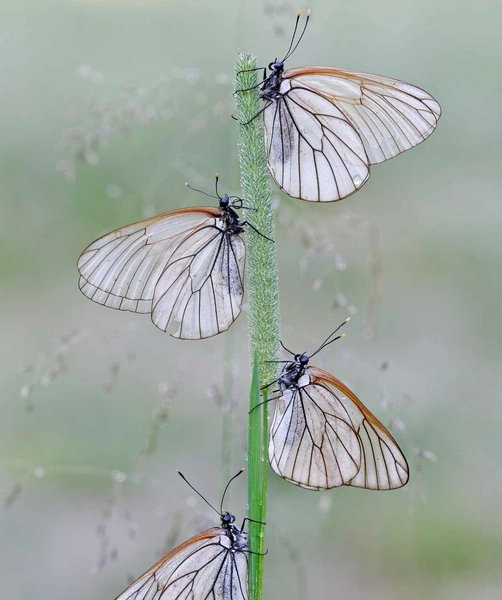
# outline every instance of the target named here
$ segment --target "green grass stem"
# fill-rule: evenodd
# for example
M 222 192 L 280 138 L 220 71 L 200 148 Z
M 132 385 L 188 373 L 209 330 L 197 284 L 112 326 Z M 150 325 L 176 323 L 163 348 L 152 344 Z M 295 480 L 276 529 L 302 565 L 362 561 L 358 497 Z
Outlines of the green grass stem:
M 262 235 L 247 227 L 247 244 L 246 288 L 249 305 L 249 341 L 253 372 L 250 400 L 250 410 L 262 401 L 259 387 L 276 379 L 277 364 L 269 362 L 277 359 L 279 344 L 279 315 L 278 274 L 275 244 L 264 237 L 275 239 L 274 220 L 262 121 L 261 117 L 253 118 L 264 106 L 259 97 L 259 92 L 256 88 L 246 92 L 237 93 L 238 142 L 242 195 L 245 205 L 252 209 L 246 212 L 246 217 Z M 250 413 L 248 441 L 248 515 L 250 519 L 264 522 L 266 518 L 268 419 L 267 405 L 263 404 Z M 251 88 L 258 83 L 258 71 L 249 71 L 257 66 L 256 57 L 242 53 L 237 57 L 236 70 L 236 90 Z M 262 600 L 263 555 L 249 554 L 250 600 Z M 265 527 L 252 521 L 249 525 L 250 550 L 260 554 L 265 553 Z

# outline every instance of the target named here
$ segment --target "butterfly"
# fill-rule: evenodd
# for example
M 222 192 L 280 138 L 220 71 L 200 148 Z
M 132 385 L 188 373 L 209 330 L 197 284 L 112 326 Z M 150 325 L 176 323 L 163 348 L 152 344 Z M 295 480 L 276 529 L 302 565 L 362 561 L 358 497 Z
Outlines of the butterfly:
M 184 339 L 201 339 L 211 337 L 228 329 L 240 313 L 243 297 L 243 278 L 246 250 L 242 234 L 246 225 L 262 236 L 248 221 L 240 219 L 235 210 L 244 208 L 242 198 L 218 194 L 218 175 L 216 175 L 216 196 L 200 192 L 219 200 L 219 207 L 204 207 L 184 208 L 165 213 L 116 230 L 101 237 L 86 248 L 78 260 L 77 266 L 80 274 L 79 287 L 83 294 L 95 302 L 115 309 L 151 314 L 152 322 L 165 332 L 173 321 L 179 322 L 179 330 L 172 336 Z
M 251 552 L 248 547 L 247 534 L 243 530 L 246 518 L 241 528 L 235 525 L 235 515 L 222 511 L 223 499 L 230 483 L 245 470 L 241 469 L 228 483 L 223 494 L 219 512 L 178 472 L 191 488 L 214 510 L 220 515 L 221 523 L 219 527 L 213 527 L 194 536 L 171 551 L 129 586 L 115 600 L 248 600 L 248 559 L 247 554 Z
M 275 60 L 266 67 L 250 70 L 263 70 L 264 79 L 258 85 L 264 106 L 251 120 L 263 113 L 266 149 L 269 169 L 278 186 L 289 196 L 309 201 L 328 202 L 340 200 L 358 191 L 370 177 L 370 165 L 383 162 L 421 143 L 433 132 L 441 113 L 440 105 L 431 95 L 416 86 L 383 76 L 336 68 L 312 66 L 302 67 L 285 70 L 285 62 L 297 48 L 306 30 L 310 15 L 310 10 L 299 40 L 294 44 L 300 16 L 299 11 L 289 49 L 283 60 Z
M 275 410 L 270 430 L 268 454 L 271 467 L 281 477 L 293 484 L 312 490 L 324 490 L 344 485 L 377 490 L 388 490 L 404 486 L 409 478 L 409 470 L 406 459 L 390 433 L 364 405 L 348 387 L 332 375 L 316 367 L 309 366 L 309 360 L 328 345 L 345 335 L 332 336 L 350 319 L 346 319 L 312 355 L 292 353 L 283 346 L 294 358 L 286 361 L 279 378 L 265 387 L 278 383 L 279 396 L 270 399 L 276 401 Z

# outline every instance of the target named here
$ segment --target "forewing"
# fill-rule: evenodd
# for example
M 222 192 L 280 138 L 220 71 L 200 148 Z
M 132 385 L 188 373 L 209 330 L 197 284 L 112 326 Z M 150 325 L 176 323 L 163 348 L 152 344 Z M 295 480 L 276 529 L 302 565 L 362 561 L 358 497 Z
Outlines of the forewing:
M 336 378 L 330 374 L 314 367 L 309 367 L 308 371 L 316 385 L 322 386 L 331 394 L 333 402 L 343 407 L 350 418 L 353 430 L 359 439 L 361 449 L 360 468 L 357 473 L 346 485 L 377 490 L 386 490 L 399 488 L 405 485 L 409 478 L 409 469 L 406 459 L 391 434 L 361 402 L 349 388 Z
M 290 482 L 310 490 L 322 490 L 347 484 L 355 477 L 360 468 L 361 454 L 358 436 L 354 430 L 348 413 L 343 405 L 334 398 L 332 392 L 323 385 L 309 384 L 304 387 L 286 389 L 276 402 L 274 415 L 270 431 L 269 449 L 269 460 L 274 472 Z
M 156 326 L 165 331 L 173 321 L 180 322 L 180 328 L 173 336 L 185 339 L 198 339 L 210 337 L 228 329 L 240 313 L 243 296 L 243 276 L 245 261 L 245 244 L 238 234 L 229 234 L 222 230 L 223 224 L 216 219 L 214 224 L 202 227 L 186 238 L 174 251 L 155 289 L 153 304 L 152 320 Z
M 84 294 L 92 300 L 100 304 L 117 309 L 141 313 L 151 313 L 155 287 L 166 266 L 173 251 L 180 242 L 195 229 L 200 228 L 206 222 L 218 216 L 219 212 L 216 208 L 208 207 L 191 209 L 182 209 L 170 212 L 118 229 L 101 237 L 84 250 L 78 261 L 77 266 L 80 273 L 79 287 Z
M 359 135 L 340 109 L 322 95 L 305 87 L 298 86 L 295 80 L 285 80 L 281 85 L 281 95 L 264 110 L 264 122 L 269 169 L 280 188 L 293 197 L 305 200 L 326 202 L 339 200 L 357 191 L 369 178 L 369 164 L 364 147 Z
M 151 568 L 115 599 L 120 600 L 248 600 L 248 564 L 246 554 L 242 551 L 231 552 L 231 542 L 223 529 L 216 527 L 205 531 L 187 541 L 172 551 Z
M 291 78 L 295 85 L 314 91 L 327 99 L 340 110 L 360 136 L 370 164 L 380 163 L 421 143 L 434 131 L 441 113 L 440 105 L 430 94 L 418 87 L 392 78 L 354 71 L 321 67 L 305 67 L 285 71 L 285 78 Z

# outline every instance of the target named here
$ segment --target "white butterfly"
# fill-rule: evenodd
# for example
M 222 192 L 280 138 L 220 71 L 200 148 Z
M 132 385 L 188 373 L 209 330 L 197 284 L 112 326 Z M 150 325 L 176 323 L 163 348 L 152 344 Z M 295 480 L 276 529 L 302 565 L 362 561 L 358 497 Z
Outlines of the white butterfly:
M 194 536 L 171 551 L 129 586 L 115 600 L 248 600 L 248 549 L 247 534 L 235 525 L 235 517 L 230 513 L 220 511 L 221 526 L 208 529 Z M 231 481 L 243 472 L 243 468 L 227 485 L 224 495 Z
M 275 410 L 271 426 L 268 453 L 272 469 L 281 477 L 294 484 L 310 490 L 324 490 L 344 485 L 379 490 L 388 490 L 404 486 L 410 477 L 406 459 L 391 434 L 362 403 L 349 388 L 332 375 L 318 368 L 309 366 L 309 359 L 330 343 L 344 335 L 333 338 L 337 328 L 311 357 L 305 354 L 293 354 L 295 360 L 287 361 L 277 381 L 280 395 L 271 399 L 276 401 Z
M 172 335 L 184 339 L 200 339 L 212 336 L 227 330 L 240 313 L 243 296 L 243 278 L 245 262 L 245 245 L 240 233 L 249 222 L 240 220 L 234 209 L 242 208 L 242 200 L 234 196 L 219 196 L 216 191 L 220 207 L 200 207 L 179 209 L 118 229 L 96 240 L 81 255 L 77 264 L 80 275 L 79 286 L 84 295 L 98 303 L 112 308 L 140 313 L 149 313 L 155 325 L 165 332 L 173 320 L 180 323 L 179 330 Z
M 299 13 L 290 47 L 284 59 L 269 63 L 270 74 L 266 76 L 260 84 L 260 96 L 264 101 L 263 116 L 269 169 L 278 186 L 291 197 L 312 201 L 328 202 L 340 200 L 354 193 L 363 186 L 370 176 L 370 165 L 385 161 L 421 143 L 434 131 L 441 112 L 438 102 L 425 91 L 413 85 L 383 76 L 335 68 L 310 66 L 284 70 L 284 62 L 296 49 L 305 32 L 310 14 L 310 10 L 304 29 L 294 48 L 293 44 L 298 25 Z

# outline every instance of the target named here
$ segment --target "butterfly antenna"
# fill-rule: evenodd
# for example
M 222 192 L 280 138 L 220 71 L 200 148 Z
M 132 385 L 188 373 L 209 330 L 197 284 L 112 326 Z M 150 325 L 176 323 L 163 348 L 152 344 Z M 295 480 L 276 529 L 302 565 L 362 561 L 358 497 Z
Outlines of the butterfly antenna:
M 225 488 L 222 497 L 220 507 L 220 515 L 223 515 L 223 504 L 226 493 L 231 482 L 239 476 L 244 472 L 245 468 L 242 468 L 239 472 L 230 479 Z
M 218 185 L 219 177 L 218 173 L 215 173 L 215 186 L 216 194 L 217 198 L 221 200 L 221 197 L 218 192 Z
M 294 29 L 289 48 L 282 62 L 283 62 L 287 59 L 290 54 L 291 49 L 293 45 L 297 30 L 299 21 L 301 16 L 301 10 L 299 10 L 297 14 L 297 17 Z
M 280 344 L 283 349 L 287 352 L 293 356 L 295 356 L 295 353 L 286 348 L 282 342 L 281 340 L 280 343 Z
M 297 29 L 299 20 L 301 13 L 301 11 L 298 12 L 297 20 L 295 26 L 295 28 L 291 44 L 288 52 L 282 62 L 284 62 L 292 55 L 299 45 L 306 31 L 307 26 L 310 18 L 310 8 L 307 12 L 307 18 L 304 27 L 300 36 L 294 47 L 291 49 L 293 42 Z
M 219 198 L 221 197 L 209 194 L 192 186 L 188 183 L 185 183 L 186 187 L 187 187 L 192 190 L 198 192 L 211 198 L 221 199 Z
M 256 208 L 252 208 L 250 207 L 244 206 L 243 202 L 244 202 L 242 198 L 238 196 L 234 195 L 230 196 L 228 196 L 228 199 L 232 201 L 233 205 L 232 208 L 252 210 L 257 210 Z M 236 206 L 235 203 L 239 203 Z
M 210 504 L 204 496 L 196 489 L 194 487 L 186 478 L 180 471 L 176 471 L 187 484 L 198 496 L 202 498 L 206 504 L 214 510 L 217 514 L 221 515 L 221 512 L 218 512 L 216 508 Z
M 311 358 L 314 356 L 324 348 L 328 345 L 337 340 L 343 337 L 345 337 L 345 334 L 342 334 L 332 339 L 331 338 L 350 320 L 349 316 L 340 326 L 331 333 L 321 345 L 313 354 L 308 357 Z

